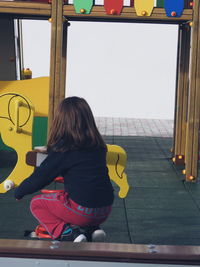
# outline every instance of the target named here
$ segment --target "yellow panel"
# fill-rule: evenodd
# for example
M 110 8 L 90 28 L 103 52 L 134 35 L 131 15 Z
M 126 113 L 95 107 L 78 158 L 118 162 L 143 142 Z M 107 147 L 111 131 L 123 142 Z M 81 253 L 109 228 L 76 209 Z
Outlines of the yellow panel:
M 134 0 L 134 5 L 136 12 L 138 16 L 151 16 L 152 10 L 153 12 L 154 4 L 154 0 Z
M 34 167 L 26 164 L 26 152 L 32 150 L 32 129 L 34 113 L 34 109 L 33 105 L 30 100 L 29 100 L 23 96 L 20 96 L 16 94 L 7 92 L 6 94 L 0 95 L 0 132 L 3 142 L 9 147 L 13 148 L 17 153 L 17 162 L 15 167 L 11 173 L 0 185 L 0 193 L 4 193 L 8 190 L 5 187 L 5 182 L 12 181 L 14 186 L 17 186 L 34 171 Z
M 42 78 L 37 78 L 24 80 L 12 81 L 0 81 L 0 94 L 3 94 L 11 91 L 13 93 L 17 93 L 26 97 L 28 97 L 33 104 L 35 108 L 35 116 L 47 116 L 48 112 L 49 98 L 49 77 L 40 77 Z
M 110 178 L 113 181 L 118 185 L 120 189 L 118 194 L 120 198 L 124 198 L 126 197 L 129 190 L 129 184 L 128 186 L 127 176 L 124 171 L 126 165 L 127 157 L 126 153 L 123 148 L 117 145 L 113 145 L 107 144 L 107 155 L 106 160 Z M 47 156 L 45 147 L 41 147 L 36 150 L 31 152 L 31 153 L 27 154 L 27 162 L 32 165 L 35 166 L 39 166 L 44 159 Z
M 115 145 L 107 145 L 108 152 L 107 153 L 107 165 L 109 172 L 110 179 L 112 180 L 119 186 L 120 190 L 118 194 L 120 198 L 125 198 L 129 190 L 129 184 L 128 186 L 127 176 L 124 172 L 125 167 L 126 165 L 127 157 L 126 153 L 122 147 Z

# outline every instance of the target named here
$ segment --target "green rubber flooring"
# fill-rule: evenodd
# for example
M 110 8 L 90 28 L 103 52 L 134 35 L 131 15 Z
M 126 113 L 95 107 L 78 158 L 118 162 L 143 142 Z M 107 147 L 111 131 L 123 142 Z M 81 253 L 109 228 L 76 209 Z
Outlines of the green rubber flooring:
M 106 143 L 120 145 L 126 150 L 128 158 L 126 170 L 130 187 L 129 193 L 125 199 L 118 198 L 118 187 L 114 184 L 116 198 L 113 207 L 112 213 L 108 219 L 102 226 L 107 234 L 107 242 L 116 243 L 151 244 L 176 245 L 200 245 L 200 183 L 189 183 L 185 182 L 181 171 L 183 167 L 177 167 L 172 163 L 171 158 L 170 149 L 172 145 L 172 138 L 168 137 L 116 136 L 104 136 Z M 5 194 L 0 194 L 0 209 L 1 213 L 0 226 L 0 238 L 19 239 L 24 239 L 24 231 L 28 229 L 34 229 L 37 223 L 30 213 L 29 208 L 29 203 L 32 196 L 27 196 L 23 200 L 16 202 L 13 196 L 13 190 Z M 4 152 L 0 151 L 0 178 L 2 182 L 11 170 L 10 166 L 14 166 L 16 159 L 16 155 L 12 152 Z M 54 183 L 49 188 L 55 188 Z

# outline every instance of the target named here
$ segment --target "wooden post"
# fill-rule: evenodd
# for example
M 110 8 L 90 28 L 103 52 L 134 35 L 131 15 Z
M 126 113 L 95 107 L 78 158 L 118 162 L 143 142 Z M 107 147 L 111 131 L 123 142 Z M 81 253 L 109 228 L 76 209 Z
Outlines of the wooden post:
M 191 181 L 197 178 L 198 170 L 198 146 L 199 124 L 199 120 L 200 112 L 199 108 L 200 104 L 200 49 L 200 5 L 199 0 L 194 0 L 194 11 L 192 29 L 191 52 L 190 68 L 189 83 L 189 93 L 188 110 L 188 114 L 186 136 L 186 151 L 185 155 L 186 161 L 186 180 Z
M 48 128 L 52 127 L 51 126 L 55 111 L 58 104 L 62 98 L 63 97 L 63 93 L 61 93 L 61 89 L 62 59 L 62 51 L 63 29 L 63 2 L 59 0 L 52 0 L 51 31 L 51 46 L 50 67 L 50 84 L 49 105 L 49 111 Z
M 61 84 L 60 88 L 61 96 L 60 94 L 61 99 L 63 99 L 65 98 L 66 82 L 66 73 L 67 51 L 67 38 L 68 28 L 70 25 L 66 19 L 63 25 L 63 37 L 62 54 L 62 62 L 61 79 Z
M 57 3 L 57 20 L 56 43 L 56 57 L 55 64 L 56 62 L 55 71 L 55 86 L 54 107 L 54 112 L 61 100 L 61 86 L 62 68 L 62 51 L 63 33 L 63 4 L 62 0 L 58 0 Z
M 189 67 L 190 45 L 190 26 L 186 25 L 181 25 L 179 29 L 179 52 L 178 50 L 179 55 L 178 66 L 177 65 L 178 71 L 178 78 L 176 95 L 175 112 L 174 138 L 174 146 L 173 151 L 174 155 L 173 160 L 175 164 L 184 164 L 185 160 L 185 151 L 186 133 L 187 111 L 188 97 Z

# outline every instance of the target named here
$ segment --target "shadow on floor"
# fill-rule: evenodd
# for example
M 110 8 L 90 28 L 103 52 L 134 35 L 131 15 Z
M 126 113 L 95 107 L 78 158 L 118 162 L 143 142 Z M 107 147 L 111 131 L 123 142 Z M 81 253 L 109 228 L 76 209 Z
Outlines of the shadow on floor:
M 103 225 L 108 237 L 107 241 L 117 243 L 153 244 L 174 245 L 200 245 L 200 233 L 199 229 L 200 223 L 200 187 L 199 183 L 186 183 L 182 174 L 181 167 L 177 167 L 172 163 L 170 149 L 172 145 L 172 139 L 159 137 L 115 136 L 104 136 L 106 143 L 120 145 L 126 150 L 128 158 L 126 170 L 130 187 L 129 193 L 125 199 L 118 198 L 118 187 L 114 185 L 116 197 L 111 216 Z M 24 239 L 23 234 L 25 230 L 34 228 L 37 223 L 30 213 L 29 208 L 29 203 L 32 196 L 27 196 L 23 200 L 16 202 L 13 196 L 13 191 L 9 191 L 8 193 L 0 195 L 0 207 L 1 211 L 0 230 L 0 238 L 19 239 Z M 8 174 L 11 170 L 0 156 L 0 167 L 1 171 L 0 180 L 4 180 L 7 170 Z M 51 184 L 49 188 L 56 188 L 57 185 Z

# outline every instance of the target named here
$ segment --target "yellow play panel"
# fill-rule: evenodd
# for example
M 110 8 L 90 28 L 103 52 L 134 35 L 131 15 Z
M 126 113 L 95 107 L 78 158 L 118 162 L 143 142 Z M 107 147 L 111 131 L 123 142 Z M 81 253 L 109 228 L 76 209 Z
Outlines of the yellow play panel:
M 107 165 L 109 172 L 110 179 L 116 183 L 119 187 L 120 189 L 118 194 L 120 198 L 125 198 L 129 190 L 129 186 L 126 173 L 124 171 L 126 166 L 127 156 L 125 150 L 121 147 L 117 145 L 107 145 L 108 152 L 107 153 Z
M 12 92 L 12 93 L 7 92 L 7 93 L 0 95 L 0 134 L 3 141 L 5 145 L 12 148 L 16 151 L 17 155 L 17 163 L 15 167 L 11 173 L 0 185 L 0 193 L 4 193 L 15 186 L 17 186 L 27 177 L 34 171 L 34 167 L 30 166 L 26 164 L 26 152 L 32 150 L 32 130 L 34 114 L 34 108 L 32 102 L 27 98 L 21 95 Z
M 134 5 L 136 12 L 137 16 L 151 16 L 152 10 L 153 12 L 154 4 L 154 0 L 134 0 Z
M 49 100 L 49 77 L 42 77 L 38 78 L 24 80 L 8 81 L 0 81 L 0 95 L 10 92 L 22 95 L 28 98 L 33 104 L 35 108 L 35 116 L 47 116 L 48 114 Z
M 106 160 L 109 173 L 109 176 L 112 181 L 117 184 L 117 185 L 120 189 L 118 195 L 121 198 L 125 198 L 127 195 L 129 190 L 129 186 L 126 173 L 124 171 L 126 166 L 127 156 L 125 150 L 121 147 L 117 145 L 113 145 L 107 144 L 107 153 Z M 27 159 L 26 161 L 32 166 L 39 166 L 42 162 L 47 156 L 45 147 L 39 147 L 33 151 L 29 151 L 29 153 L 27 153 Z

